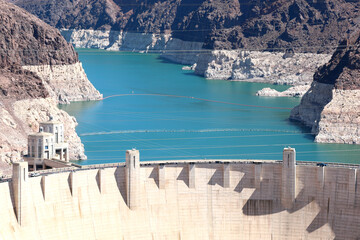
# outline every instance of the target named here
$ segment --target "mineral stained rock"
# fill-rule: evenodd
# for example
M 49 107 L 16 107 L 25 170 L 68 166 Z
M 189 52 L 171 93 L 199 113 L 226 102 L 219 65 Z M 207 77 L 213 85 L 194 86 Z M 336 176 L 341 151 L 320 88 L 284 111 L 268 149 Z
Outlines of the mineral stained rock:
M 284 91 L 280 92 L 274 89 L 268 88 L 264 88 L 260 90 L 255 94 L 258 96 L 277 97 L 301 97 L 309 90 L 310 86 L 311 85 L 301 85 L 297 86 L 291 87 L 290 88 Z
M 6 1 L 0 0 L 0 19 L 1 23 L 0 30 L 0 175 L 9 173 L 11 166 L 11 162 L 19 160 L 22 154 L 27 153 L 27 135 L 34 131 L 38 131 L 38 123 L 47 120 L 52 115 L 54 119 L 64 123 L 66 139 L 70 145 L 70 159 L 86 159 L 83 146 L 75 130 L 77 123 L 75 119 L 57 108 L 57 104 L 72 101 L 101 99 L 101 95 L 88 80 L 74 49 L 62 36 L 59 31 L 22 9 Z
M 76 46 L 114 50 L 149 51 L 161 52 L 163 58 L 183 64 L 191 65 L 197 62 L 198 68 L 196 73 L 209 78 L 239 80 L 257 79 L 264 82 L 296 85 L 311 81 L 316 69 L 327 62 L 341 38 L 345 37 L 358 25 L 360 14 L 360 3 L 356 1 L 328 0 L 324 1 L 301 0 L 291 1 L 277 0 L 263 1 L 243 0 L 220 0 L 216 1 L 198 0 L 194 1 L 182 0 L 121 0 L 80 0 L 76 1 L 66 0 L 62 1 L 42 0 L 15 0 L 14 2 L 56 28 L 60 29 L 67 40 Z M 261 61 L 265 58 L 272 63 L 265 67 Z M 248 53 L 247 57 L 242 57 L 237 48 Z M 215 50 L 229 50 L 226 54 Z M 316 57 L 318 53 L 327 54 Z M 282 72 L 280 68 L 287 69 Z
M 334 143 L 339 143 L 360 144 L 360 115 L 359 111 L 360 107 L 360 33 L 354 33 L 348 40 L 342 41 L 330 61 L 330 62 L 320 68 L 314 75 L 314 82 L 309 90 L 302 99 L 301 104 L 293 109 L 291 113 L 291 119 L 301 122 L 310 127 L 316 136 L 315 141 L 319 142 Z

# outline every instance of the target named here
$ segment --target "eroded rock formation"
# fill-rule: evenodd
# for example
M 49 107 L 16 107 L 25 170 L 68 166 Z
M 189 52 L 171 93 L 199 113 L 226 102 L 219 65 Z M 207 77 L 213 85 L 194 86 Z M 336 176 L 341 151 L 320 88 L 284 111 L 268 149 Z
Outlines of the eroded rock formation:
M 301 104 L 293 109 L 291 113 L 291 119 L 299 121 L 310 127 L 316 136 L 315 140 L 318 142 L 334 142 L 341 143 L 360 144 L 360 116 L 359 112 L 360 106 L 360 33 L 355 33 L 347 40 L 341 42 L 338 48 L 332 57 L 329 63 L 321 67 L 314 76 L 314 82 L 309 90 L 302 99 Z
M 217 1 L 199 0 L 194 1 L 184 0 L 135 0 L 92 0 L 88 1 L 82 0 L 75 1 L 67 0 L 61 1 L 41 0 L 14 0 L 16 4 L 36 15 L 51 25 L 61 29 L 80 29 L 107 30 L 146 33 L 172 33 L 172 37 L 187 41 L 204 42 L 207 49 L 220 49 L 255 48 L 288 48 L 297 49 L 301 52 L 307 51 L 314 52 L 325 52 L 329 45 L 336 46 L 343 35 L 357 20 L 359 3 L 355 1 L 329 0 L 317 2 L 310 0 L 287 1 L 283 0 L 258 1 L 248 0 L 243 1 L 235 0 L 221 0 Z M 304 45 L 310 49 L 304 50 Z
M 23 67 L 36 73 L 48 88 L 51 93 L 54 92 L 60 103 L 65 103 L 76 99 L 70 97 L 73 93 L 71 89 L 64 85 L 73 84 L 74 78 L 78 78 L 79 75 L 83 75 L 80 79 L 83 79 L 80 84 L 87 90 L 82 94 L 89 99 L 96 100 L 101 98 L 100 94 L 87 79 L 79 62 L 77 54 L 72 46 L 68 44 L 58 31 L 22 9 L 15 6 L 4 1 L 0 1 L 0 18 L 2 23 L 0 27 L 0 67 L 5 69 L 10 68 L 14 71 L 19 68 Z M 69 73 L 73 73 L 72 77 L 65 74 L 59 74 L 60 72 Z M 58 88 L 62 88 L 62 93 L 58 94 Z M 59 86 L 59 82 L 65 83 Z M 32 66 L 43 66 L 36 68 Z M 61 65 L 62 70 L 58 71 Z M 78 97 L 77 99 L 83 99 Z
M 47 120 L 51 115 L 55 119 L 64 123 L 67 141 L 69 142 L 71 159 L 78 159 L 85 158 L 83 146 L 75 130 L 77 124 L 75 119 L 57 108 L 57 104 L 71 101 L 100 99 L 101 95 L 88 80 L 74 49 L 61 35 L 59 31 L 48 25 L 19 7 L 5 1 L 0 0 L 0 18 L 1 22 L 0 31 L 0 175 L 9 173 L 11 162 L 20 159 L 22 154 L 27 152 L 27 136 L 30 132 L 37 131 L 39 122 Z
M 309 90 L 310 86 L 311 85 L 300 85 L 298 86 L 294 86 L 284 91 L 280 92 L 274 89 L 268 88 L 264 88 L 260 90 L 255 94 L 258 96 L 277 97 L 301 97 Z
M 286 53 L 278 52 L 270 52 L 230 50 L 216 50 L 208 53 L 209 54 L 200 54 L 197 64 L 196 73 L 210 79 L 222 79 L 240 81 L 253 81 L 292 85 L 304 85 L 304 84 L 312 81 L 313 74 L 317 68 L 328 62 L 331 56 L 327 54 L 303 53 L 295 53 L 290 57 L 286 57 Z
M 283 83 L 295 83 L 310 80 L 317 67 L 326 62 L 336 47 L 340 39 L 347 36 L 359 21 L 360 2 L 350 0 L 334 0 L 318 1 L 306 0 L 286 1 L 282 0 L 260 1 L 247 0 L 243 1 L 235 0 L 221 0 L 217 1 L 199 0 L 195 1 L 183 0 L 136 0 L 107 0 L 51 1 L 15 0 L 14 2 L 59 29 L 66 29 L 62 31 L 66 38 L 77 46 L 82 46 L 115 50 L 133 50 L 137 51 L 160 50 L 168 51 L 162 56 L 170 60 L 185 64 L 193 64 L 198 62 L 198 74 L 211 78 L 231 79 L 240 80 L 254 77 L 274 83 L 273 79 L 279 79 Z M 282 52 L 280 57 L 284 56 L 289 63 L 287 69 L 295 70 L 280 72 L 275 69 L 267 70 L 261 63 L 256 64 L 265 57 L 273 60 L 275 66 L 287 67 L 275 52 Z M 250 52 L 245 63 L 243 57 L 236 51 L 225 54 L 212 50 L 234 50 L 240 49 Z M 304 53 L 318 53 L 331 54 L 327 57 L 300 55 Z M 218 68 L 217 64 L 225 64 L 226 68 Z M 266 51 L 261 57 L 257 52 Z M 315 62 L 307 61 L 310 56 Z M 223 55 L 232 55 L 228 57 Z

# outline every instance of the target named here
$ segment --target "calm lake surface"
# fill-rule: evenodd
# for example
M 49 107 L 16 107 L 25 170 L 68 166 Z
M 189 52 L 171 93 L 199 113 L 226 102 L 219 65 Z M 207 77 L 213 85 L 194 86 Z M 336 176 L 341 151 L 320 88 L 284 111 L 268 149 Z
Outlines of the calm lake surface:
M 59 107 L 77 118 L 78 124 L 77 131 L 83 142 L 88 160 L 77 162 L 81 164 L 98 164 L 124 161 L 126 149 L 136 148 L 140 150 L 140 159 L 144 161 L 179 159 L 270 159 L 281 160 L 283 148 L 289 146 L 296 148 L 298 160 L 326 162 L 360 163 L 360 146 L 337 144 L 319 144 L 313 142 L 313 137 L 308 130 L 288 120 L 290 109 L 301 102 L 296 98 L 276 98 L 255 96 L 256 91 L 271 85 L 256 83 L 234 82 L 219 80 L 207 80 L 182 69 L 182 65 L 165 62 L 158 55 L 78 49 L 79 57 L 87 74 L 89 79 L 104 96 L 120 95 L 98 101 L 73 103 Z M 271 86 L 279 90 L 285 90 L 286 86 Z M 263 107 L 245 106 L 254 105 Z

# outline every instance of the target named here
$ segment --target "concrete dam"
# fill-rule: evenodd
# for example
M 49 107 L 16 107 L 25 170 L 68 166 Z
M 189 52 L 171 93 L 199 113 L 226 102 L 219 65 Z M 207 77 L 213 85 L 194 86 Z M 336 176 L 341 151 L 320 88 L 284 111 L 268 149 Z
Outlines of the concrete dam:
M 38 171 L 36 175 L 28 173 L 27 162 L 14 163 L 12 178 L 0 182 L 0 239 L 8 240 L 15 239 L 77 239 L 95 240 L 104 239 L 341 239 L 360 239 L 360 186 L 359 165 L 333 164 L 319 165 L 309 162 L 296 162 L 295 148 L 284 148 L 282 161 L 230 160 L 209 160 L 140 162 L 139 152 L 135 150 L 126 151 L 126 163 L 86 166 L 78 169 L 68 168 Z

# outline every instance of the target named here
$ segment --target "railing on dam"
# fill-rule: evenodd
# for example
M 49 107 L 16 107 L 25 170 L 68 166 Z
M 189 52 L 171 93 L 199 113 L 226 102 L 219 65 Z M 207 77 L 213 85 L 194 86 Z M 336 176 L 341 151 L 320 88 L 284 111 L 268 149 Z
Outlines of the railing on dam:
M 296 165 L 301 165 L 318 166 L 330 167 L 341 168 L 346 168 L 355 169 L 360 168 L 360 164 L 353 164 L 341 163 L 323 162 L 320 163 L 320 162 L 301 161 L 296 161 Z
M 120 167 L 125 167 L 125 163 L 112 163 L 108 164 L 104 164 L 88 165 L 84 165 L 72 164 L 72 166 L 70 167 L 61 168 L 57 168 L 42 170 L 34 171 L 29 173 L 29 175 L 30 177 L 37 176 L 45 174 L 60 173 L 71 172 L 88 170 L 97 169 L 113 168 Z
M 145 166 L 164 165 L 170 165 L 193 164 L 222 164 L 226 163 L 247 164 L 281 164 L 283 160 L 265 160 L 243 159 L 193 159 L 191 160 L 171 160 L 149 161 L 141 161 L 139 166 L 147 167 Z M 29 173 L 29 177 L 34 177 L 42 175 L 61 173 L 81 171 L 87 170 L 98 169 L 125 167 L 127 163 L 123 162 L 118 163 L 109 163 L 103 164 L 85 165 L 81 165 L 73 163 L 71 167 L 57 168 L 34 171 Z M 360 164 L 333 163 L 328 162 L 318 163 L 320 162 L 300 161 L 296 161 L 296 165 L 305 166 L 313 166 L 326 167 L 343 168 L 356 169 L 360 168 Z M 10 182 L 12 176 L 8 175 L 0 176 L 0 182 Z
M 226 163 L 249 164 L 270 164 L 277 163 L 279 164 L 283 162 L 280 160 L 267 160 L 235 159 L 230 160 L 226 159 L 214 159 L 204 160 L 202 159 L 198 160 L 172 160 L 150 161 L 144 161 L 140 162 L 140 166 L 168 165 L 192 164 L 222 164 Z M 42 170 L 34 171 L 29 173 L 29 177 L 33 177 L 42 175 L 46 174 L 50 174 L 81 171 L 87 170 L 123 167 L 127 166 L 125 162 L 120 163 L 95 164 L 93 165 L 84 165 L 74 164 L 70 167 L 61 168 L 57 168 Z
M 192 160 L 171 160 L 151 161 L 144 161 L 140 162 L 141 167 L 142 166 L 163 165 L 169 165 L 188 164 L 219 164 L 228 163 L 249 164 L 259 164 L 282 163 L 282 161 L 280 160 L 262 160 L 242 159 L 194 159 Z

